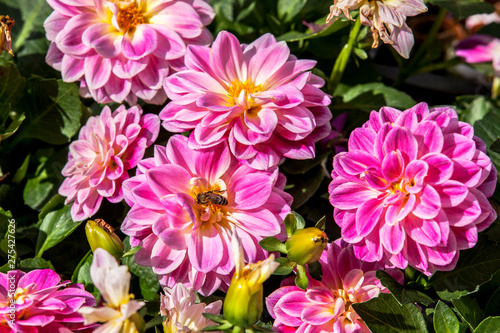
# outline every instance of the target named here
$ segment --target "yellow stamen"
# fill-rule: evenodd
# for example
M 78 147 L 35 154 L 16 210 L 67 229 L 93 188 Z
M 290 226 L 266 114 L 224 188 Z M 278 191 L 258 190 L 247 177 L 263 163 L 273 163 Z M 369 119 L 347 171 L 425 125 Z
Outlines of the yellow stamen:
M 124 4 L 118 4 L 119 12 L 117 17 L 117 21 L 123 33 L 126 33 L 134 29 L 138 25 L 142 24 L 147 23 L 147 19 L 144 16 L 144 12 L 142 8 L 137 5 L 135 1 L 130 3 Z

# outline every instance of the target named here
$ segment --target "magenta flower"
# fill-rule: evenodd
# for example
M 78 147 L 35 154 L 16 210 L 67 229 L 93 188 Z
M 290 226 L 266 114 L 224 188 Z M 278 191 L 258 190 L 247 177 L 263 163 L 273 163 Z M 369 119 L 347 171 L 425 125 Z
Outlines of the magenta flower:
M 479 231 L 483 230 L 495 220 L 496 213 L 487 199 L 494 193 L 497 176 L 496 170 L 486 153 L 486 146 L 482 140 L 475 136 L 471 125 L 458 120 L 456 112 L 448 107 L 429 109 L 425 103 L 421 103 L 403 112 L 389 107 L 383 107 L 380 112 L 372 111 L 369 121 L 352 132 L 348 144 L 349 151 L 335 156 L 333 164 L 332 181 L 329 187 L 330 201 L 335 208 L 334 215 L 335 221 L 341 227 L 342 239 L 353 244 L 356 257 L 366 261 L 382 261 L 388 266 L 404 268 L 409 264 L 429 276 L 436 270 L 453 270 L 458 259 L 459 250 L 471 248 L 476 244 Z
M 455 52 L 457 56 L 462 57 L 469 63 L 492 62 L 493 67 L 495 72 L 495 76 L 500 77 L 500 39 L 488 35 L 476 34 L 461 41 L 455 48 Z
M 137 106 L 127 109 L 122 105 L 112 113 L 109 107 L 104 107 L 100 115 L 89 118 L 86 125 L 81 128 L 79 135 L 79 139 L 71 143 L 69 147 L 68 161 L 62 171 L 62 175 L 66 177 L 59 189 L 59 194 L 66 197 L 65 205 L 73 201 L 71 212 L 73 220 L 80 221 L 89 218 L 97 212 L 104 197 L 113 203 L 123 200 L 122 187 L 122 182 L 129 177 L 127 171 L 137 165 L 138 161 L 142 159 L 146 148 L 150 146 L 157 138 L 160 126 L 160 122 L 157 116 L 152 114 L 142 115 L 142 109 Z
M 377 270 L 384 268 L 381 264 L 362 262 L 355 257 L 352 246 L 338 240 L 328 245 L 319 261 L 323 270 L 323 277 L 321 282 L 309 277 L 309 287 L 305 291 L 295 286 L 292 279 L 285 280 L 282 287 L 272 293 L 266 300 L 267 309 L 271 315 L 275 319 L 273 329 L 277 332 L 283 333 L 300 332 L 370 333 L 370 331 L 352 308 L 352 304 L 364 302 L 378 296 L 380 292 L 385 293 L 390 293 L 375 276 Z M 386 271 L 399 281 L 403 283 L 403 275 L 400 271 L 393 269 Z
M 66 333 L 75 332 L 89 332 L 93 331 L 93 326 L 85 326 L 83 317 L 77 311 L 83 306 L 94 306 L 95 298 L 84 289 L 83 285 L 79 284 L 69 285 L 70 281 L 61 281 L 60 275 L 49 269 L 35 270 L 27 273 L 17 270 L 11 271 L 7 274 L 0 273 L 0 332 L 5 333 L 25 332 L 44 333 L 62 332 Z M 11 289 L 15 290 L 14 294 L 8 294 Z M 15 301 L 15 306 L 11 305 L 11 301 Z M 16 309 L 12 313 L 10 309 Z
M 227 143 L 203 150 L 193 150 L 188 147 L 188 138 L 176 134 L 168 142 L 166 147 L 156 146 L 154 157 L 141 161 L 138 165 L 138 175 L 123 182 L 125 201 L 132 207 L 122 225 L 122 231 L 130 237 L 131 246 L 142 246 L 135 256 L 136 263 L 145 266 L 152 266 L 162 285 L 172 287 L 177 283 L 182 283 L 205 295 L 211 294 L 222 285 L 223 289 L 229 284 L 235 263 L 231 251 L 231 237 L 233 228 L 242 241 L 247 263 L 267 258 L 266 254 L 257 243 L 266 236 L 284 235 L 284 219 L 290 211 L 291 196 L 283 191 L 285 180 L 276 167 L 263 171 L 254 170 L 242 164 L 231 155 Z
M 54 11 L 44 23 L 47 38 L 51 43 L 46 59 L 48 64 L 60 71 L 65 82 L 80 81 L 81 96 L 94 98 L 98 103 L 121 102 L 126 101 L 130 104 L 136 104 L 138 97 L 151 104 L 163 104 L 167 98 L 161 86 L 166 76 L 183 66 L 183 58 L 188 44 L 208 45 L 213 39 L 206 27 L 213 20 L 214 12 L 206 0 L 47 0 Z
M 190 45 L 186 54 L 186 69 L 167 78 L 164 86 L 168 96 L 172 100 L 159 114 L 167 131 L 178 132 L 194 129 L 189 139 L 189 147 L 195 149 L 211 147 L 227 140 L 232 153 L 240 160 L 253 168 L 264 170 L 278 164 L 282 157 L 297 159 L 314 158 L 314 143 L 329 133 L 331 114 L 327 107 L 330 103 L 329 97 L 319 89 L 324 85 L 324 81 L 310 72 L 316 62 L 311 60 L 299 60 L 291 54 L 285 42 L 277 42 L 272 35 L 267 34 L 248 45 L 241 45 L 236 37 L 225 31 L 221 31 L 211 47 Z

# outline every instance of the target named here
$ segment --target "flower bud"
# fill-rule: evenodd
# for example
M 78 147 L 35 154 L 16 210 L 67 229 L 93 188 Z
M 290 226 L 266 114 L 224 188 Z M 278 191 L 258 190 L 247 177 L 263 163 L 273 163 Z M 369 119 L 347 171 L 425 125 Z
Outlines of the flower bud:
M 285 243 L 289 260 L 295 262 L 300 265 L 303 265 L 315 262 L 319 259 L 328 242 L 328 236 L 321 230 L 314 227 L 307 228 L 296 230 L 294 233 Z
M 112 255 L 117 258 L 119 258 L 122 256 L 124 248 L 123 244 L 119 237 L 114 233 L 114 229 L 102 219 L 96 219 L 95 221 L 89 220 L 85 227 L 86 236 L 90 246 L 93 252 L 98 248 L 103 248 Z

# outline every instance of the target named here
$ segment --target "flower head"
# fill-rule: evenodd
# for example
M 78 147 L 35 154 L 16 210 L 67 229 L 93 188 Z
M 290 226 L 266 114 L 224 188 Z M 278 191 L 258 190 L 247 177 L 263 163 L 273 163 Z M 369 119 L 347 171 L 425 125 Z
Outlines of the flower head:
M 66 178 L 59 189 L 59 194 L 67 197 L 65 203 L 74 202 L 71 211 L 73 220 L 80 221 L 90 217 L 97 212 L 104 197 L 115 204 L 123 199 L 122 188 L 122 182 L 129 177 L 126 171 L 136 166 L 138 162 L 143 156 L 146 148 L 152 144 L 158 135 L 160 123 L 157 116 L 152 114 L 142 115 L 142 110 L 137 106 L 127 109 L 122 105 L 112 113 L 109 107 L 105 107 L 99 116 L 90 117 L 86 125 L 81 128 L 78 139 L 70 144 L 67 163 L 61 172 Z
M 494 192 L 496 181 L 496 170 L 486 153 L 486 144 L 475 135 L 471 125 L 458 120 L 456 112 L 448 107 L 429 109 L 424 102 L 402 112 L 385 106 L 380 112 L 372 111 L 369 121 L 352 132 L 349 141 L 349 151 L 335 156 L 333 164 L 332 181 L 329 187 L 330 201 L 335 208 L 334 215 L 335 221 L 341 227 L 342 239 L 353 244 L 355 253 L 359 259 L 372 262 L 383 261 L 388 266 L 404 268 L 409 264 L 428 275 L 437 270 L 453 270 L 458 259 L 459 250 L 473 247 L 477 243 L 478 232 L 483 230 L 495 220 L 496 213 L 487 200 Z
M 182 284 L 177 284 L 172 288 L 164 287 L 164 294 L 161 295 L 161 315 L 167 317 L 163 324 L 165 333 L 192 333 L 201 331 L 203 328 L 215 324 L 204 317 L 201 313 L 210 313 L 215 315 L 219 315 L 223 302 L 219 300 L 208 305 L 204 303 L 196 303 L 196 295 L 192 288 L 187 288 Z
M 0 15 L 0 52 L 4 50 L 13 55 L 12 47 L 11 30 L 15 23 L 14 19 L 10 18 L 9 15 L 3 16 L 5 15 Z
M 380 264 L 363 262 L 357 259 L 354 254 L 352 246 L 338 240 L 333 243 L 330 243 L 322 255 L 320 261 L 323 271 L 323 277 L 321 282 L 310 278 L 307 290 L 303 290 L 295 286 L 292 279 L 285 280 L 281 287 L 270 295 L 266 300 L 267 309 L 275 320 L 273 329 L 278 332 L 312 331 L 323 332 L 369 333 L 370 331 L 353 309 L 352 304 L 364 302 L 378 296 L 380 292 L 385 293 L 389 292 L 375 276 L 376 271 L 384 268 Z M 399 271 L 391 269 L 387 271 L 401 283 L 404 275 Z
M 142 331 L 143 320 L 137 315 L 137 311 L 146 304 L 141 301 L 136 301 L 132 299 L 133 295 L 129 293 L 131 275 L 128 270 L 128 266 L 119 265 L 115 257 L 102 248 L 96 248 L 90 270 L 91 277 L 94 284 L 100 292 L 105 304 L 103 307 L 94 308 L 92 307 L 82 307 L 78 312 L 83 315 L 86 324 L 97 323 L 103 323 L 93 333 L 130 333 Z
M 84 319 L 77 311 L 83 306 L 94 306 L 95 298 L 84 289 L 83 285 L 79 284 L 69 285 L 70 281 L 61 281 L 60 275 L 49 269 L 38 269 L 27 273 L 17 270 L 10 271 L 8 274 L 0 273 L 0 332 L 28 332 L 41 333 L 64 332 L 90 332 L 94 326 L 84 326 Z M 10 290 L 15 290 L 14 294 L 10 294 Z
M 495 72 L 495 76 L 500 77 L 500 39 L 488 35 L 476 34 L 461 41 L 455 48 L 455 52 L 457 56 L 462 57 L 469 63 L 492 62 L 493 67 Z
M 327 22 L 343 13 L 346 17 L 352 20 L 349 10 L 355 10 L 359 9 L 361 22 L 364 25 L 370 27 L 373 35 L 373 43 L 372 48 L 378 47 L 379 37 L 384 43 L 392 45 L 397 52 L 404 58 L 408 58 L 412 47 L 414 43 L 413 33 L 406 23 L 406 17 L 415 16 L 428 10 L 423 0 L 392 0 L 388 1 L 376 0 L 335 0 L 334 5 L 330 6 L 330 13 L 327 19 Z
M 283 191 L 285 180 L 276 167 L 266 171 L 253 170 L 238 161 L 231 155 L 226 143 L 204 150 L 193 150 L 188 147 L 188 139 L 180 134 L 170 137 L 166 147 L 156 146 L 154 157 L 140 161 L 137 175 L 124 182 L 125 201 L 132 207 L 121 227 L 122 232 L 130 236 L 132 246 L 141 245 L 141 250 L 135 254 L 136 263 L 145 266 L 152 266 L 154 272 L 160 276 L 160 284 L 171 287 L 178 283 L 182 283 L 205 295 L 211 294 L 220 287 L 228 284 L 235 264 L 230 248 L 230 236 L 232 227 L 242 240 L 246 261 L 251 262 L 265 258 L 266 254 L 258 244 L 260 240 L 268 236 L 284 235 L 284 219 L 290 211 L 291 197 Z
M 325 232 L 315 227 L 310 227 L 296 230 L 291 237 L 289 237 L 285 243 L 288 259 L 300 265 L 303 265 L 315 262 L 319 259 L 328 242 L 328 238 Z
M 164 128 L 172 132 L 183 132 L 194 128 L 189 139 L 189 146 L 196 149 L 210 147 L 227 141 L 233 155 L 246 164 L 254 168 L 264 170 L 278 164 L 283 156 L 295 159 L 314 158 L 314 143 L 329 133 L 331 114 L 327 107 L 330 103 L 329 97 L 319 89 L 324 85 L 324 81 L 310 72 L 316 62 L 311 60 L 299 60 L 291 54 L 285 42 L 277 42 L 272 35 L 267 34 L 248 45 L 241 45 L 235 36 L 225 31 L 221 31 L 210 48 L 202 46 L 189 46 L 186 55 L 186 69 L 171 76 L 165 81 L 165 89 L 171 101 L 160 113 Z
M 120 103 L 125 100 L 131 104 L 136 104 L 138 97 L 152 104 L 163 104 L 167 98 L 161 86 L 166 76 L 183 65 L 183 58 L 188 44 L 209 44 L 213 38 L 205 27 L 213 21 L 214 11 L 205 0 L 47 0 L 54 11 L 44 23 L 47 38 L 51 43 L 46 59 L 48 64 L 60 71 L 65 82 L 80 81 L 81 93 L 84 97 L 91 97 L 100 103 L 116 102 Z

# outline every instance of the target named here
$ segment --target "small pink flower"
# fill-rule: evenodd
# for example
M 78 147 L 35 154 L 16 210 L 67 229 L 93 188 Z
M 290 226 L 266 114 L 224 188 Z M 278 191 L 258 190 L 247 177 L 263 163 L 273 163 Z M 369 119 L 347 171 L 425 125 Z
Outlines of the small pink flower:
M 202 46 L 189 46 L 186 55 L 186 69 L 167 78 L 164 85 L 168 96 L 172 101 L 159 114 L 167 131 L 178 132 L 194 129 L 189 138 L 189 147 L 195 149 L 211 147 L 227 141 L 232 153 L 240 160 L 253 168 L 263 170 L 277 165 L 283 157 L 298 159 L 309 159 L 315 156 L 314 143 L 329 133 L 331 114 L 327 107 L 330 103 L 329 97 L 319 89 L 324 85 L 324 81 L 310 72 L 316 62 L 311 60 L 299 60 L 291 54 L 285 42 L 277 42 L 272 35 L 267 34 L 248 45 L 241 45 L 235 36 L 223 30 L 218 35 L 211 48 Z
M 352 304 L 364 302 L 378 296 L 380 292 L 385 293 L 389 292 L 375 276 L 376 271 L 384 268 L 380 264 L 363 262 L 355 257 L 352 246 L 338 240 L 328 245 L 319 261 L 323 270 L 322 282 L 309 278 L 309 286 L 305 291 L 295 286 L 292 279 L 285 280 L 282 287 L 272 293 L 266 300 L 267 309 L 275 320 L 273 328 L 277 332 L 283 333 L 300 332 L 370 333 L 370 331 L 352 308 Z M 403 275 L 400 271 L 390 269 L 386 271 L 399 281 L 403 283 Z
M 48 64 L 60 71 L 65 82 L 80 81 L 81 96 L 94 98 L 98 103 L 121 102 L 125 100 L 130 104 L 136 104 L 138 97 L 151 104 L 163 104 L 167 98 L 161 86 L 166 76 L 183 66 L 183 58 L 188 44 L 208 45 L 212 40 L 211 33 L 204 27 L 213 21 L 214 12 L 206 0 L 47 0 L 54 11 L 44 23 L 47 38 L 51 43 L 46 59 Z
M 61 281 L 60 275 L 49 269 L 35 270 L 28 273 L 17 270 L 11 271 L 7 274 L 0 273 L 0 332 L 5 333 L 25 332 L 42 333 L 48 333 L 59 332 L 63 333 L 78 332 L 91 332 L 95 326 L 85 326 L 83 317 L 77 311 L 83 306 L 94 306 L 95 298 L 84 289 L 83 285 L 79 284 L 69 285 L 70 281 Z M 15 290 L 14 294 L 9 294 L 10 290 Z M 16 309 L 12 313 L 10 309 Z
M 163 323 L 165 332 L 189 333 L 194 332 L 199 332 L 204 328 L 211 325 L 216 325 L 204 317 L 201 313 L 210 313 L 215 315 L 219 315 L 222 305 L 221 299 L 208 305 L 196 302 L 196 294 L 192 288 L 187 288 L 182 284 L 177 284 L 172 288 L 164 288 L 165 294 L 161 294 L 160 314 L 168 317 Z
M 462 57 L 469 63 L 492 62 L 493 67 L 495 72 L 495 76 L 500 76 L 500 39 L 486 35 L 476 34 L 461 41 L 455 48 L 455 52 L 457 56 Z
M 221 286 L 225 288 L 229 283 L 235 264 L 231 250 L 231 236 L 233 227 L 242 241 L 247 262 L 252 262 L 266 258 L 266 254 L 258 244 L 263 237 L 281 235 L 284 230 L 284 219 L 290 211 L 291 196 L 283 191 L 285 180 L 276 167 L 263 171 L 251 169 L 235 159 L 226 144 L 202 150 L 193 150 L 188 147 L 188 139 L 177 134 L 169 139 L 166 147 L 155 146 L 155 156 L 138 163 L 138 175 L 123 182 L 125 201 L 132 207 L 122 225 L 122 232 L 129 235 L 132 246 L 142 246 L 135 256 L 136 263 L 145 266 L 152 266 L 154 272 L 160 276 L 160 283 L 171 288 L 177 283 L 182 283 L 205 295 L 211 294 Z
M 395 50 L 404 58 L 408 58 L 414 43 L 413 33 L 406 23 L 406 18 L 420 14 L 428 10 L 423 0 L 396 0 L 392 1 L 372 0 L 335 0 L 334 5 L 330 6 L 330 13 L 327 19 L 327 22 L 343 13 L 346 17 L 352 20 L 349 10 L 355 10 L 359 9 L 362 24 L 371 28 L 373 36 L 373 43 L 372 48 L 378 47 L 379 37 L 384 43 L 392 45 Z
M 332 181 L 329 187 L 330 201 L 335 208 L 334 219 L 341 228 L 342 239 L 354 245 L 355 256 L 364 261 L 382 261 L 387 265 L 405 269 L 408 264 L 430 276 L 435 270 L 453 270 L 458 259 L 459 250 L 471 248 L 476 244 L 479 232 L 488 227 L 496 219 L 496 213 L 487 199 L 494 193 L 497 176 L 496 170 L 486 152 L 486 144 L 475 135 L 471 125 L 458 120 L 456 112 L 448 107 L 429 109 L 425 103 L 421 103 L 403 112 L 389 107 L 383 107 L 380 112 L 372 111 L 369 121 L 352 132 L 348 144 L 349 151 L 334 156 Z
M 59 194 L 67 197 L 65 203 L 74 202 L 70 212 L 74 221 L 79 221 L 89 218 L 97 212 L 104 197 L 113 203 L 123 200 L 122 187 L 122 182 L 129 177 L 127 171 L 137 165 L 138 161 L 142 159 L 146 148 L 150 146 L 157 138 L 159 132 L 160 122 L 157 116 L 152 114 L 142 115 L 142 109 L 137 106 L 127 109 L 122 105 L 112 113 L 109 107 L 104 107 L 100 115 L 89 118 L 86 125 L 81 128 L 78 139 L 70 144 L 67 163 L 61 172 L 66 178 L 59 189 Z

